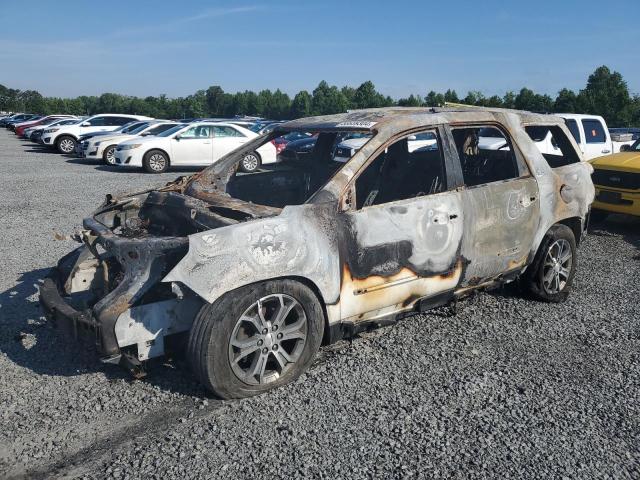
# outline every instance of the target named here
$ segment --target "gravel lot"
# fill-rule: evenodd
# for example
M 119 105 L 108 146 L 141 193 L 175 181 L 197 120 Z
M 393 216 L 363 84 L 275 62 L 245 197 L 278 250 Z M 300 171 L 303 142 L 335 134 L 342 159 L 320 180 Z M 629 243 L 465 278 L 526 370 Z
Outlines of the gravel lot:
M 5 228 L 0 250 L 0 477 L 181 478 L 405 478 L 409 477 L 640 478 L 640 221 L 616 217 L 595 229 L 581 248 L 574 293 L 562 306 L 538 303 L 505 291 L 478 294 L 460 303 L 454 316 L 447 309 L 415 317 L 322 350 L 313 368 L 294 384 L 258 398 L 223 403 L 205 394 L 182 362 L 155 366 L 145 381 L 133 381 L 117 367 L 101 365 L 91 353 L 63 338 L 40 317 L 35 287 L 50 266 L 73 247 L 72 242 L 55 240 L 53 233 L 70 234 L 107 194 L 168 182 L 182 173 L 174 172 L 159 176 L 119 171 L 42 150 L 0 130 L 0 219 Z

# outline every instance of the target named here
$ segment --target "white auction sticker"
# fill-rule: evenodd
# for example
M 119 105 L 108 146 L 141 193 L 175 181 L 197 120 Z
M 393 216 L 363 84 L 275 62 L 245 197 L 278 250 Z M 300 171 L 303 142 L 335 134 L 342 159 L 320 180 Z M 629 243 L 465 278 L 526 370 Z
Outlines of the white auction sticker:
M 337 128 L 351 127 L 362 128 L 370 129 L 372 127 L 377 124 L 377 122 L 357 121 L 345 121 L 347 122 L 342 122 L 336 125 Z

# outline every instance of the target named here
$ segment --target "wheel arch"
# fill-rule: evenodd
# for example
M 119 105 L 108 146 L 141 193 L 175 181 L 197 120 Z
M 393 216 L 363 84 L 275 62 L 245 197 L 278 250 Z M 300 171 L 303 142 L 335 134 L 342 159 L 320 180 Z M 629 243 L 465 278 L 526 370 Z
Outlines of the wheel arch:
M 564 219 L 558 221 L 555 225 L 564 225 L 570 228 L 574 235 L 577 247 L 579 245 L 582 237 L 583 229 L 583 220 L 579 217 L 576 216 L 572 217 L 568 217 Z
M 171 157 L 167 151 L 165 149 L 157 147 L 153 147 L 146 151 L 142 156 L 143 160 L 146 159 L 147 155 L 149 155 L 151 152 L 156 151 L 160 152 L 165 155 L 169 163 L 167 167 L 168 169 L 171 165 Z
M 75 135 L 71 133 L 65 133 L 67 132 L 59 134 L 55 138 L 54 136 L 53 143 L 56 144 L 61 139 L 65 137 L 69 137 L 74 139 L 77 143 L 78 139 L 79 138 Z
M 323 322 L 323 343 L 329 338 L 330 328 L 329 314 L 327 308 L 327 304 L 321 290 L 315 282 L 307 277 L 296 275 L 283 275 L 285 276 L 272 277 L 239 285 L 232 289 L 225 292 L 214 300 L 211 304 L 218 302 L 230 293 L 246 287 L 272 281 L 292 280 L 304 285 L 310 289 L 316 297 L 322 308 Z M 209 301 L 201 297 L 197 293 L 193 292 L 194 294 L 199 296 L 203 300 L 206 305 Z M 180 283 L 184 286 L 189 287 L 180 282 Z

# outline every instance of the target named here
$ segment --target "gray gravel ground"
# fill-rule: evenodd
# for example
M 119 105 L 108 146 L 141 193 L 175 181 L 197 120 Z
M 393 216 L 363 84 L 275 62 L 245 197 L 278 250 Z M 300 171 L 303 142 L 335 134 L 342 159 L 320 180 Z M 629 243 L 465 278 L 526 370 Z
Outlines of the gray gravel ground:
M 63 338 L 40 317 L 35 287 L 50 266 L 73 247 L 72 242 L 55 240 L 52 232 L 71 233 L 107 194 L 171 181 L 179 172 L 156 176 L 119 171 L 40 150 L 0 130 L 0 224 L 6 228 L 0 248 L 0 477 L 179 478 L 410 478 L 640 478 L 640 221 L 617 216 L 594 230 L 581 249 L 574 293 L 564 305 L 539 304 L 508 291 L 478 294 L 460 303 L 456 316 L 445 310 L 406 319 L 400 323 L 324 349 L 310 371 L 294 384 L 257 398 L 223 403 L 207 395 L 182 363 L 155 366 L 145 381 L 133 381 L 118 368 L 99 364 L 91 353 Z

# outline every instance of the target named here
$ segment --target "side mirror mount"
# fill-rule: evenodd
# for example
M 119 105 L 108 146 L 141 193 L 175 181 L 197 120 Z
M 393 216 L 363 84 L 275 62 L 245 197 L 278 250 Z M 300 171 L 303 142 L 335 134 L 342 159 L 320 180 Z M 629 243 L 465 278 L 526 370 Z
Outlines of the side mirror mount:
M 180 141 L 180 135 L 177 135 L 173 138 L 177 141 Z
M 631 146 L 627 144 L 623 145 L 622 145 L 620 149 L 620 152 L 627 152 L 631 151 Z

